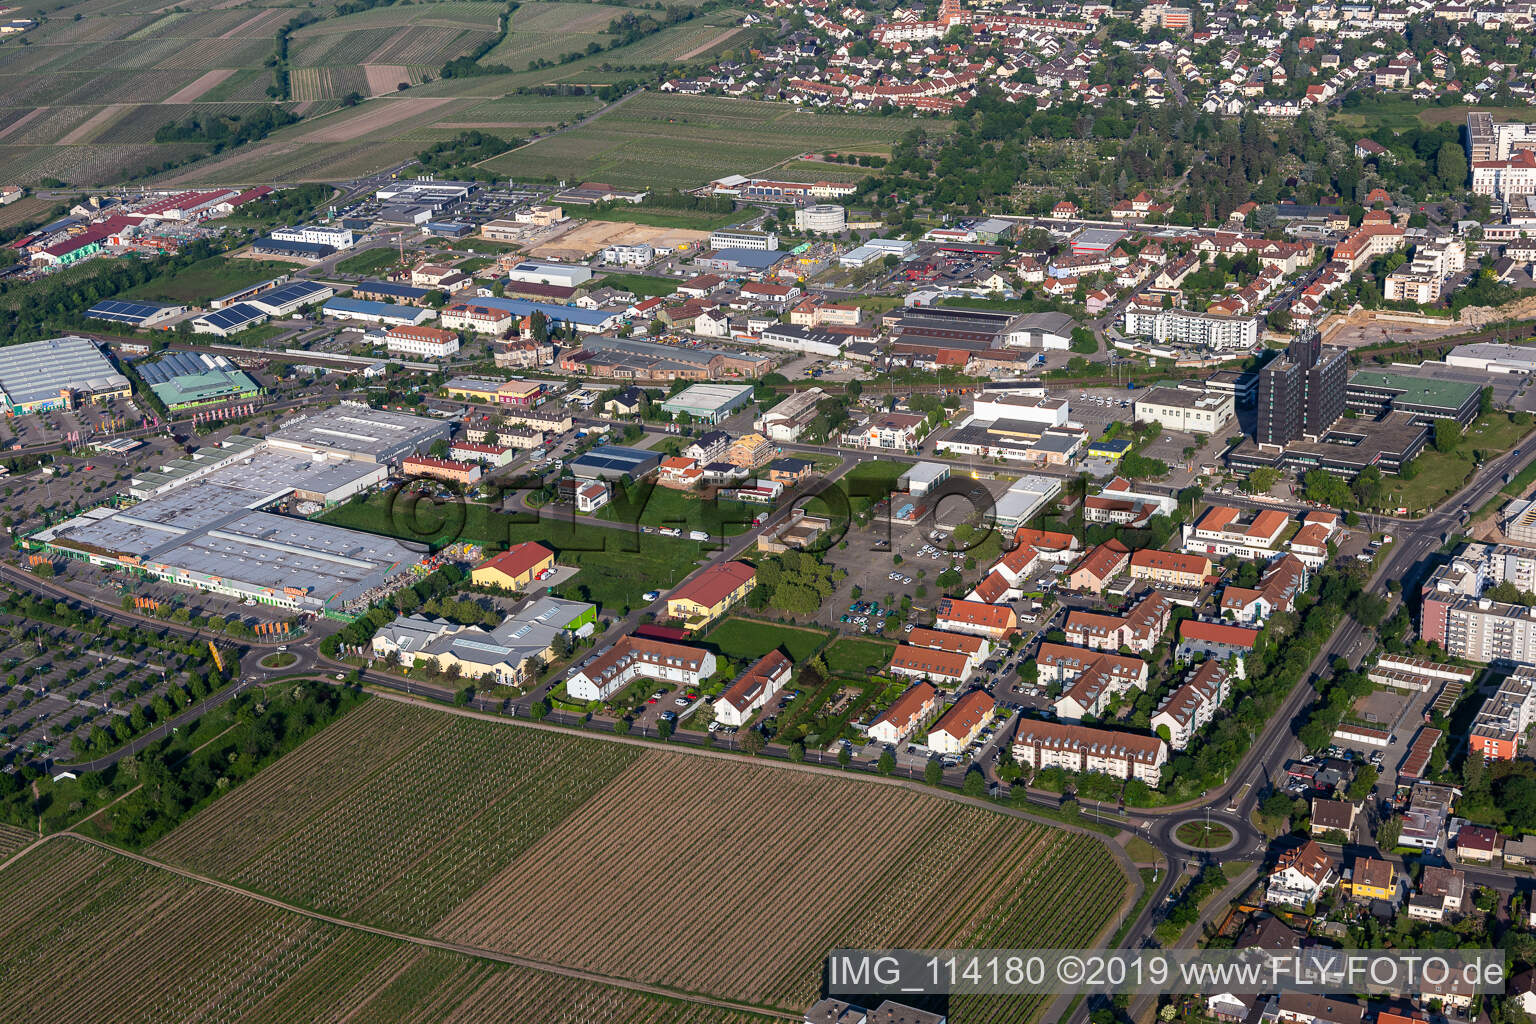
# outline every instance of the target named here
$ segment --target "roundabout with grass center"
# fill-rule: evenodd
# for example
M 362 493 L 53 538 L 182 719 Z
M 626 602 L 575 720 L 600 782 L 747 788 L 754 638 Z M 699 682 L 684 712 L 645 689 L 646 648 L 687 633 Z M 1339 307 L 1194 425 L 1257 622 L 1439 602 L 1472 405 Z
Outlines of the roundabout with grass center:
M 1179 844 L 1190 849 L 1206 851 L 1222 850 L 1232 845 L 1236 840 L 1236 835 L 1230 827 L 1220 822 L 1208 822 L 1202 819 L 1184 821 L 1175 829 L 1174 838 Z
M 275 652 L 262 658 L 259 663 L 262 668 L 271 669 L 279 669 L 286 668 L 296 663 L 298 659 L 296 655 L 290 652 Z

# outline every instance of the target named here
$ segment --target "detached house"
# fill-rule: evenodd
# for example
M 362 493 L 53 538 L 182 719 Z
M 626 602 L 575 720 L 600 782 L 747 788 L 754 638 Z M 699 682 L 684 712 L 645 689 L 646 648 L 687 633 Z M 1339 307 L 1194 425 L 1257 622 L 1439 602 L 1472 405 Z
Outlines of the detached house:
M 1333 861 L 1315 842 L 1308 840 L 1304 845 L 1284 852 L 1269 875 L 1266 886 L 1266 901 L 1301 908 L 1312 902 L 1323 892 L 1337 883 L 1338 877 Z
M 933 719 L 939 708 L 938 693 L 932 685 L 926 682 L 919 682 L 908 689 L 887 709 L 876 717 L 870 725 L 869 734 L 871 740 L 893 746 L 901 743 Z

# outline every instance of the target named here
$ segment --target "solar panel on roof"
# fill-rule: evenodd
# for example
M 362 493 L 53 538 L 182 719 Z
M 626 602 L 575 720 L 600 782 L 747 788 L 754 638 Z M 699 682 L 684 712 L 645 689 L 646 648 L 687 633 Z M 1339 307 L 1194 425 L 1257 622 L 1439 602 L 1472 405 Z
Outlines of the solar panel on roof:
M 150 318 L 161 311 L 164 307 L 155 304 L 131 302 L 122 300 L 108 299 L 97 303 L 86 312 L 87 317 L 113 322 L 138 323 Z
M 238 303 L 209 314 L 203 318 L 210 326 L 227 330 L 239 325 L 247 324 L 267 316 L 266 312 L 246 303 Z

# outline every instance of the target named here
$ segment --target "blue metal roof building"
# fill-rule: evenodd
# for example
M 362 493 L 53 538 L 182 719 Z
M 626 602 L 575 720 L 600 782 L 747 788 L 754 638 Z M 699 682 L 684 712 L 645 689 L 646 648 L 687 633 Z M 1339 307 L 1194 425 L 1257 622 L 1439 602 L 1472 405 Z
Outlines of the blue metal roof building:
M 345 297 L 336 297 L 326 302 L 322 308 L 323 315 L 329 318 L 343 320 L 360 320 L 395 326 L 401 325 L 416 326 L 436 317 L 436 312 L 430 308 L 381 302 Z
M 610 445 L 600 445 L 571 461 L 570 468 L 577 478 L 617 480 L 627 475 L 632 479 L 639 479 L 656 469 L 661 462 L 661 452 Z
M 622 320 L 622 315 L 618 313 L 584 309 L 579 307 L 517 299 L 499 298 L 480 298 L 473 301 L 477 304 L 506 311 L 520 318 L 530 316 L 534 311 L 541 312 L 552 323 L 572 325 L 581 331 L 600 332 L 611 328 Z

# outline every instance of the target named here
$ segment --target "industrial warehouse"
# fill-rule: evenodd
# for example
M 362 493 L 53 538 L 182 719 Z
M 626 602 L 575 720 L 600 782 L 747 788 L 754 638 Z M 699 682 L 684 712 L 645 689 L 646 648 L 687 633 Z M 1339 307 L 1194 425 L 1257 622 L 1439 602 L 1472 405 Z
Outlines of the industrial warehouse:
M 223 356 L 185 352 L 170 352 L 156 360 L 137 364 L 135 368 L 143 380 L 166 407 L 173 411 L 197 406 L 253 397 L 259 394 L 261 389 L 251 378 Z
M 307 512 L 340 502 L 387 481 L 390 465 L 446 436 L 446 425 L 427 418 L 345 404 L 291 421 L 266 439 L 238 435 L 132 479 L 127 492 L 139 502 L 119 509 L 104 505 L 52 526 L 28 538 L 32 546 L 108 568 L 129 570 L 179 585 L 266 604 L 346 619 L 392 584 L 404 580 L 423 553 L 418 547 L 375 535 L 281 514 L 281 510 Z
M 130 396 L 129 380 L 118 371 L 92 340 L 76 336 L 67 336 L 0 348 L 0 396 L 8 413 L 21 415 L 57 408 L 70 408 L 82 399 L 97 401 Z

